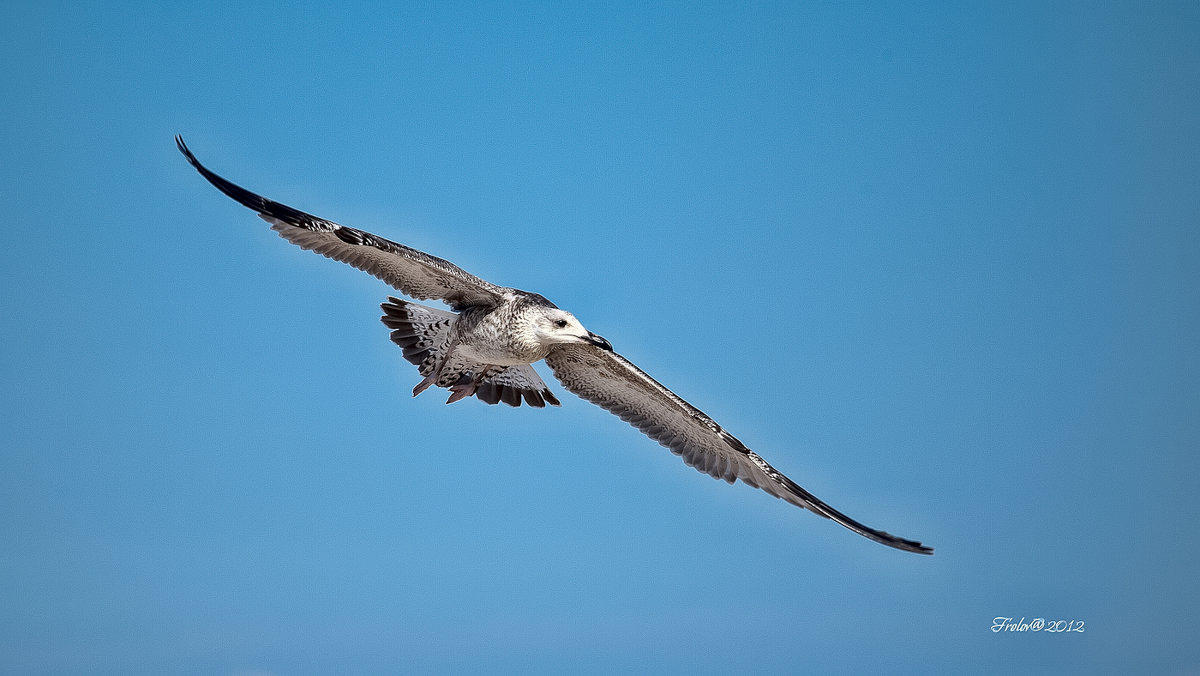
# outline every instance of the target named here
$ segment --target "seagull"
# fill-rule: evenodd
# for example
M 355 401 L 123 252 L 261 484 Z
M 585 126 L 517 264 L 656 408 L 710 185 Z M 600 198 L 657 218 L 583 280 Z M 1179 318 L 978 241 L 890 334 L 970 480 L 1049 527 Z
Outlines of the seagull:
M 175 143 L 188 162 L 219 191 L 254 211 L 282 237 L 295 245 L 369 273 L 415 300 L 440 299 L 450 307 L 450 313 L 389 296 L 381 318 L 406 360 L 418 367 L 422 379 L 414 388 L 413 397 L 433 386 L 449 390 L 448 404 L 473 396 L 488 404 L 540 407 L 561 405 L 531 365 L 543 359 L 564 388 L 621 418 L 701 472 L 733 484 L 738 480 L 835 522 L 871 540 L 904 551 L 932 555 L 933 548 L 864 525 L 834 509 L 784 475 L 710 418 L 614 351 L 608 340 L 586 329 L 574 315 L 559 308 L 540 294 L 494 285 L 445 260 L 361 230 L 344 226 L 268 199 L 232 183 L 200 164 L 179 135 Z

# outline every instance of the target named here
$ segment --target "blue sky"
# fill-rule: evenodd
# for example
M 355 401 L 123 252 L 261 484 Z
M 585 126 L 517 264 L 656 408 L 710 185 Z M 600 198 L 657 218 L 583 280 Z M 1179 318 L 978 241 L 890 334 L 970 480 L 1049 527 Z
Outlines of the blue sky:
M 1 10 L 0 201 L 6 224 L 0 393 L 0 671 L 7 673 L 268 674 L 439 672 L 931 673 L 1190 673 L 1200 669 L 1194 622 L 1200 386 L 1200 10 L 1195 3 L 570 4 L 227 3 L 181 9 L 154 3 L 9 3 Z M 494 282 L 542 292 L 814 493 L 860 521 L 937 547 L 933 558 L 889 550 L 762 493 L 705 478 L 619 420 L 559 389 L 562 409 L 517 410 L 408 394 L 419 378 L 376 319 L 389 288 L 362 273 L 291 247 L 196 175 L 173 148 L 177 132 L 212 169 L 268 197 L 438 254 Z M 1085 633 L 992 633 L 995 616 L 1084 620 Z

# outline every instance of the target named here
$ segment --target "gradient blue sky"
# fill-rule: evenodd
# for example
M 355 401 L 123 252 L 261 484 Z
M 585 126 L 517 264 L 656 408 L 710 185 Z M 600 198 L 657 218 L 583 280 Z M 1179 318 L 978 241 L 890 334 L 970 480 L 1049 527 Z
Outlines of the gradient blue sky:
M 0 673 L 265 674 L 476 672 L 1195 673 L 1200 460 L 1200 4 L 1178 3 L 450 4 L 379 9 L 379 3 L 203 3 L 186 10 L 153 3 L 6 3 L 0 11 L 0 204 L 4 218 L 0 480 Z M 176 132 L 217 172 L 280 201 L 436 253 L 494 282 L 542 292 L 816 494 L 861 521 L 936 546 L 932 559 L 890 550 L 756 491 L 708 479 L 612 416 L 564 392 L 561 410 L 517 410 L 408 394 L 418 379 L 376 317 L 389 288 L 357 271 L 291 247 L 199 178 L 173 148 Z M 1085 620 L 1085 634 L 993 634 L 994 616 Z

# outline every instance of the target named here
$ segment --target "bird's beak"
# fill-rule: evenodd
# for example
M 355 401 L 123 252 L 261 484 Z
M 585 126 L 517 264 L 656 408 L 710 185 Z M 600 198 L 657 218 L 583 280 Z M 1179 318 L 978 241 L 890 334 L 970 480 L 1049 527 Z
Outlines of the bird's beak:
M 595 346 L 607 351 L 613 351 L 611 344 L 604 338 L 590 331 L 587 336 L 580 337 L 580 340 L 584 342 Z

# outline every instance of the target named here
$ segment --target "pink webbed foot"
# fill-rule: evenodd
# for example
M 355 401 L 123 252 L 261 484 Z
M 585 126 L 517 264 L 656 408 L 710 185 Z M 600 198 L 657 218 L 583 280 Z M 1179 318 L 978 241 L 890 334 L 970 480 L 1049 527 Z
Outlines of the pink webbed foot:
M 453 392 L 445 403 L 450 404 L 475 394 L 479 386 L 482 379 L 482 375 L 476 376 L 468 372 L 463 374 L 457 381 L 448 388 Z
M 426 377 L 413 388 L 413 397 L 415 397 L 435 383 L 438 375 L 436 371 Z

